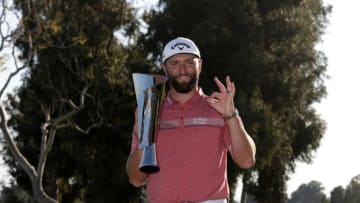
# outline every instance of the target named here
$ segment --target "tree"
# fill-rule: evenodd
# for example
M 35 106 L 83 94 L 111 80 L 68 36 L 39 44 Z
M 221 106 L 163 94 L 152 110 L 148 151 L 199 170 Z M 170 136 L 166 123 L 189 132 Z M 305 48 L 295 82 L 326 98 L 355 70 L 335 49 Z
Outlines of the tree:
M 14 5 L 21 17 L 17 35 L 13 35 L 12 41 L 20 53 L 19 58 L 23 65 L 16 68 L 16 72 L 10 76 L 9 80 L 22 69 L 28 69 L 21 86 L 14 95 L 8 95 L 6 103 L 1 105 L 1 129 L 6 141 L 6 147 L 10 153 L 5 158 L 18 185 L 28 191 L 33 190 L 34 197 L 40 202 L 72 202 L 76 201 L 115 202 L 136 201 L 138 191 L 128 185 L 124 167 L 130 144 L 131 120 L 126 119 L 132 112 L 133 101 L 128 71 L 125 67 L 127 51 L 114 37 L 114 32 L 120 29 L 125 36 L 133 34 L 136 22 L 131 13 L 131 9 L 126 1 L 120 0 L 83 1 L 79 0 L 49 1 L 14 0 Z M 11 117 L 6 119 L 5 108 Z M 0 93 L 2 97 L 6 85 Z M 45 170 L 45 165 L 50 166 Z
M 323 193 L 324 189 L 321 183 L 316 181 L 312 181 L 307 184 L 302 184 L 296 191 L 291 194 L 291 198 L 286 202 L 288 203 L 327 203 L 328 201 L 325 194 Z
M 12 186 L 6 187 L 4 188 L 1 193 L 0 199 L 0 203 L 36 203 L 36 202 L 32 196 L 26 191 L 20 187 L 15 185 L 10 185 Z
M 345 201 L 345 190 L 342 186 L 338 186 L 336 187 L 331 191 L 330 198 L 330 203 L 344 203 Z
M 358 175 L 354 177 L 347 186 L 345 192 L 345 201 L 343 202 L 350 203 L 356 203 L 360 202 L 360 175 Z
M 2 135 L 3 135 L 8 148 L 12 155 L 18 162 L 22 169 L 26 172 L 30 179 L 33 188 L 34 196 L 41 202 L 51 202 L 54 200 L 46 194 L 42 187 L 42 181 L 43 169 L 45 165 L 45 161 L 47 157 L 48 150 L 52 143 L 53 142 L 46 141 L 49 135 L 46 131 L 42 135 L 43 137 L 41 158 L 39 161 L 37 169 L 32 165 L 20 151 L 16 145 L 13 139 L 10 135 L 10 130 L 8 126 L 8 121 L 5 112 L 4 106 L 2 104 L 0 107 L 0 120 L 1 118 L 0 126 Z M 10 26 L 6 20 L 7 13 L 14 10 L 9 10 L 9 5 L 7 1 L 2 1 L 1 9 L 2 7 L 1 16 L 1 45 L 0 50 L 3 52 L 7 46 L 9 46 L 16 35 L 18 34 L 22 27 L 22 24 L 19 24 L 19 27 L 12 30 Z M 16 75 L 22 70 L 28 67 L 31 59 L 32 59 L 34 50 L 32 49 L 33 45 L 31 35 L 23 35 L 24 39 L 28 41 L 30 48 L 28 54 L 23 56 L 24 61 L 23 65 L 19 66 L 16 62 L 15 67 L 15 71 L 11 73 L 6 81 L 0 91 L 0 99 L 4 93 L 12 78 Z M 15 53 L 15 49 L 13 47 L 12 52 L 12 56 L 16 59 Z M 7 30 L 8 31 L 4 31 L 3 25 L 5 25 Z
M 323 83 L 326 76 L 326 57 L 314 47 L 320 40 L 327 23 L 327 14 L 331 11 L 331 7 L 325 7 L 320 0 L 301 1 L 297 0 L 283 1 L 237 1 L 201 0 L 197 1 L 185 0 L 161 0 L 158 8 L 144 16 L 150 27 L 147 32 L 139 41 L 139 48 L 143 49 L 144 58 L 149 58 L 157 67 L 161 50 L 165 42 L 177 36 L 185 36 L 193 39 L 199 47 L 204 61 L 202 74 L 200 83 L 204 88 L 206 92 L 210 93 L 216 88 L 213 82 L 213 76 L 223 77 L 230 74 L 235 82 L 237 91 L 235 102 L 241 113 L 245 125 L 257 144 L 257 163 L 253 171 L 242 171 L 230 163 L 229 170 L 229 183 L 233 192 L 236 184 L 236 178 L 240 173 L 244 173 L 243 184 L 245 189 L 255 197 L 258 202 L 275 203 L 284 203 L 286 198 L 286 183 L 289 173 L 295 170 L 295 160 L 311 162 L 313 152 L 318 148 L 325 129 L 325 123 L 317 114 L 312 105 L 326 95 L 326 89 Z

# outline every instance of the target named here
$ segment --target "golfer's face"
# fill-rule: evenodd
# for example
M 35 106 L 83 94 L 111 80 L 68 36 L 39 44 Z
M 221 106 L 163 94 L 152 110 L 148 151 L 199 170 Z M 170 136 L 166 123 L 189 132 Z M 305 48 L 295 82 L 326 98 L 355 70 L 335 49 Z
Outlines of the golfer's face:
M 169 81 L 173 88 L 180 93 L 186 93 L 190 92 L 193 88 L 197 86 L 198 81 L 201 68 L 201 60 L 197 57 L 191 54 L 176 54 L 168 59 L 164 65 L 164 69 L 169 79 Z

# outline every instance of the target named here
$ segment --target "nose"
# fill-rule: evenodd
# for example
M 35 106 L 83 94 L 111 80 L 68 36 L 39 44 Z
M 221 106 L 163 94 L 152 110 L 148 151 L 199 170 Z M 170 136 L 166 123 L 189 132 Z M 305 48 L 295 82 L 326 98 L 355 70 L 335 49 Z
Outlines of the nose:
M 186 63 L 184 62 L 182 62 L 178 65 L 180 65 L 179 69 L 179 73 L 182 74 L 186 73 Z

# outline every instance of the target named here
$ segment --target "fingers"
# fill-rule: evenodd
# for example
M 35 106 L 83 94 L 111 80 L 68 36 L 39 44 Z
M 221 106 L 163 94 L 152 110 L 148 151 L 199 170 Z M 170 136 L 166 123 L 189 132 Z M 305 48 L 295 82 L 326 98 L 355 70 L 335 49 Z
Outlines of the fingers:
M 235 86 L 234 82 L 231 82 L 230 76 L 226 76 L 226 88 L 224 85 L 218 78 L 219 77 L 215 77 L 214 80 L 218 87 L 220 92 L 234 93 L 235 91 Z
M 219 77 L 215 77 L 214 80 L 218 87 L 220 92 L 226 92 L 226 88 L 223 84 L 218 78 Z
M 217 92 L 213 92 L 210 96 L 211 99 L 214 100 L 219 100 L 223 98 L 224 96 L 224 94 Z
M 229 113 L 231 111 L 230 115 L 233 111 L 232 107 L 234 106 L 233 104 L 233 100 L 235 93 L 235 86 L 234 82 L 232 82 L 229 76 L 226 76 L 225 82 L 225 86 L 218 78 L 219 77 L 215 77 L 214 80 L 219 89 L 219 91 L 217 92 L 213 92 L 209 97 L 207 101 L 208 101 L 209 105 L 213 107 L 216 111 L 223 115 L 228 115 L 228 111 Z
M 229 92 L 234 92 L 235 91 L 235 87 L 234 82 L 231 82 L 230 77 L 231 76 L 226 76 L 226 84 L 227 88 L 226 88 L 228 92 L 231 91 Z
M 226 82 L 227 90 L 230 91 L 231 91 L 231 85 L 232 87 L 231 83 L 230 76 L 226 76 Z

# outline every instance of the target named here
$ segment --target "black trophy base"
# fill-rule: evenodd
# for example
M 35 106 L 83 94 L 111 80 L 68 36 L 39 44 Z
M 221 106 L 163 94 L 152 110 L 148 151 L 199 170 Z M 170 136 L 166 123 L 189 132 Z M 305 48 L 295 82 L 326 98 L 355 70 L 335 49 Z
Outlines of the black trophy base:
M 140 171 L 147 173 L 155 173 L 159 171 L 161 169 L 157 166 L 142 166 L 141 168 L 140 166 Z

